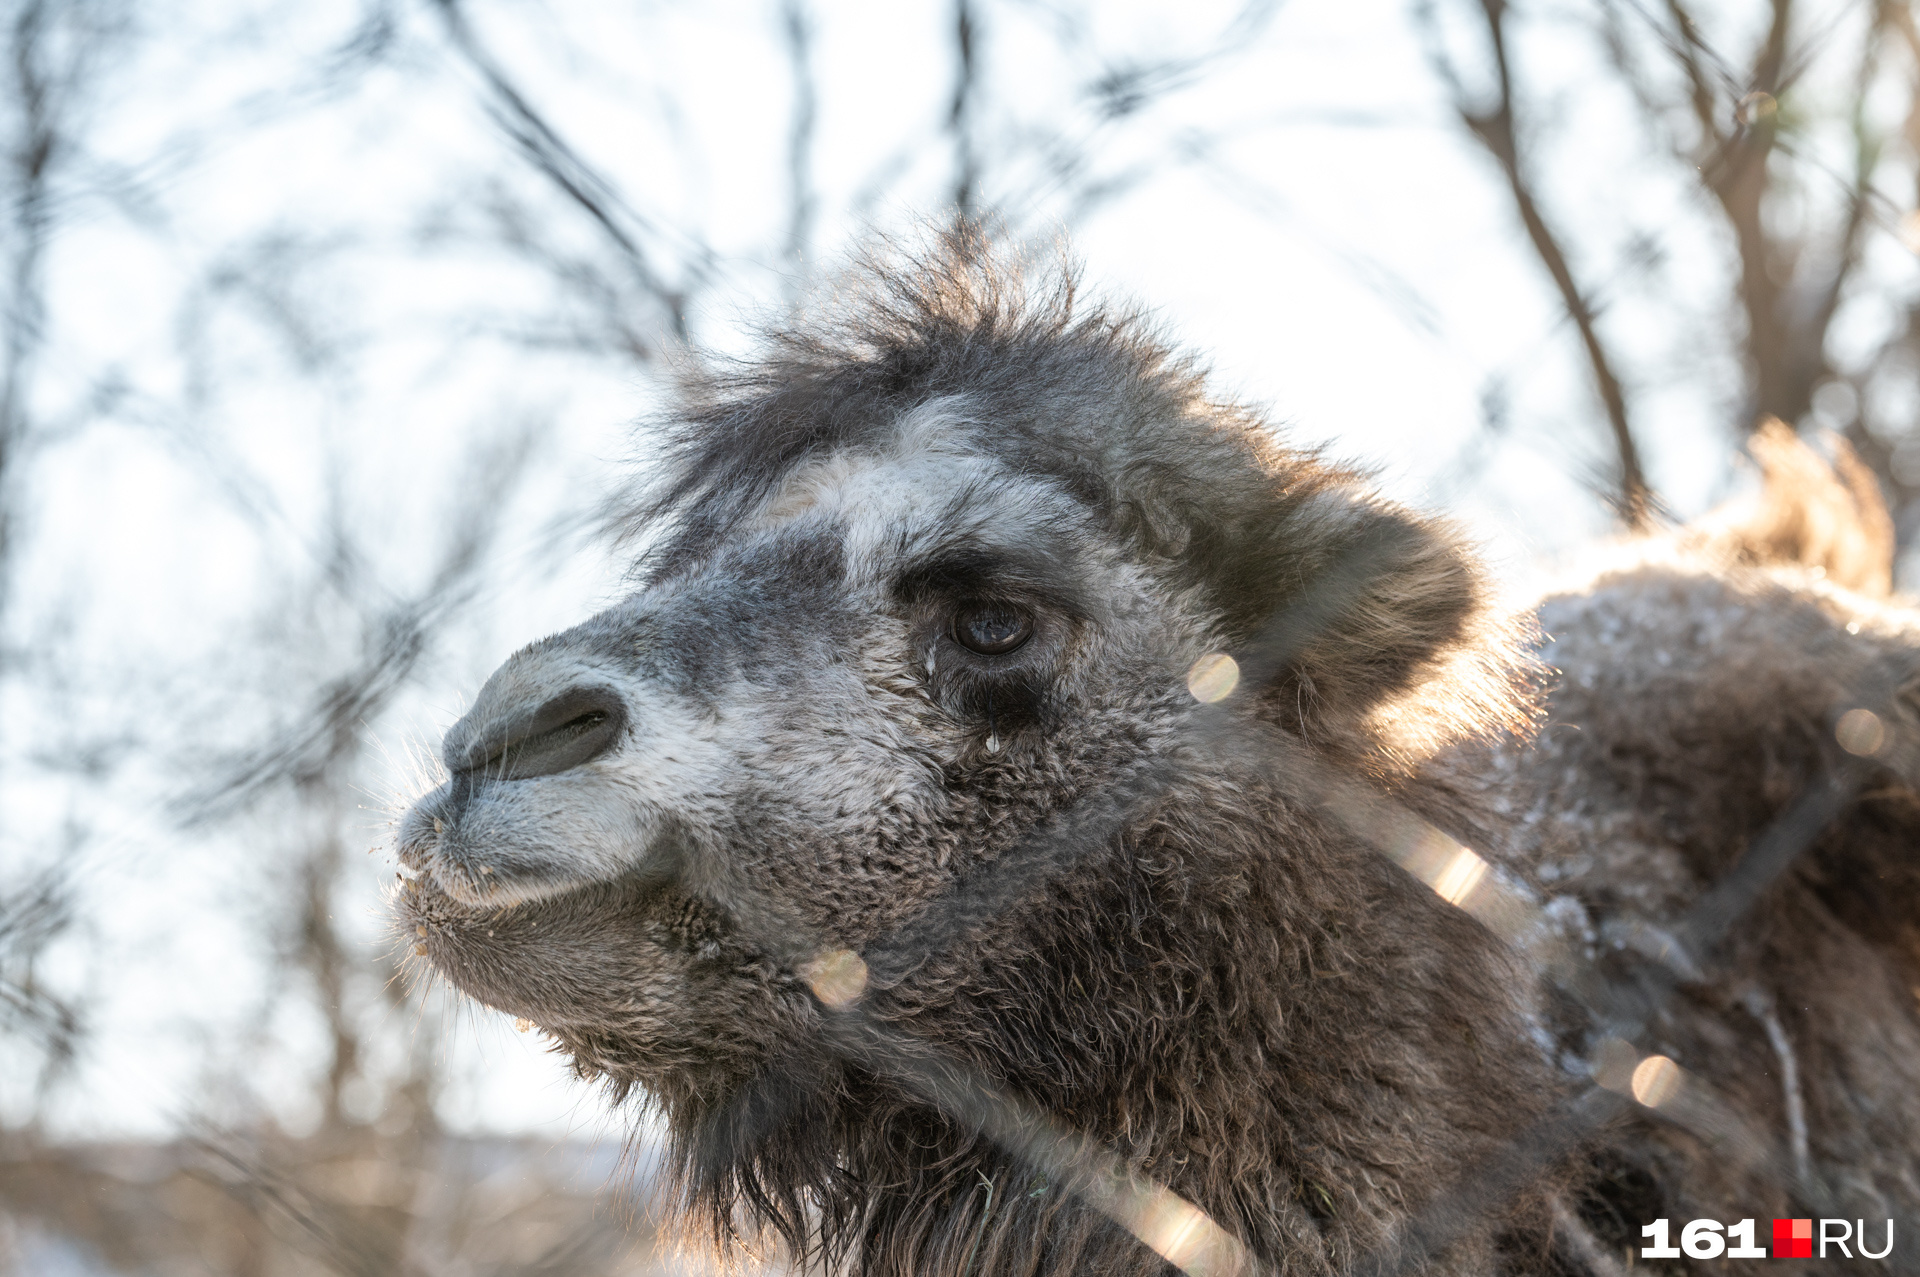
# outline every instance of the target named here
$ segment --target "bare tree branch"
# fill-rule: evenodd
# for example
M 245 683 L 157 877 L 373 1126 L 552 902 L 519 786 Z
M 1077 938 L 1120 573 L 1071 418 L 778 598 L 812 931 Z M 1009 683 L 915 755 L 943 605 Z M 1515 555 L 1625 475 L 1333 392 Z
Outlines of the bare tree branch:
M 1854 141 L 1854 170 L 1846 179 L 1845 209 L 1831 244 L 1819 250 L 1808 240 L 1787 240 L 1767 224 L 1764 207 L 1774 186 L 1768 160 L 1775 154 L 1793 155 L 1782 135 L 1779 97 L 1801 78 L 1838 29 L 1837 19 L 1797 48 L 1790 42 L 1794 13 L 1791 0 L 1771 0 L 1769 23 L 1743 82 L 1720 76 L 1729 89 L 1725 103 L 1709 82 L 1702 63 L 1726 64 L 1705 42 L 1696 19 L 1682 0 L 1667 0 L 1679 38 L 1661 37 L 1687 77 L 1705 148 L 1696 159 L 1701 180 L 1714 197 L 1732 231 L 1739 262 L 1739 298 L 1746 322 L 1745 347 L 1753 384 L 1745 415 L 1748 429 L 1771 417 L 1797 423 L 1809 411 L 1813 390 L 1831 371 L 1824 349 L 1826 335 L 1858 256 L 1883 145 L 1866 121 L 1862 105 L 1877 69 L 1877 50 L 1887 25 L 1897 23 L 1898 4 L 1873 4 L 1856 75 L 1851 129 Z
M 326 785 L 342 761 L 359 751 L 363 727 L 385 709 L 456 614 L 472 600 L 487 553 L 499 529 L 499 513 L 523 475 L 531 436 L 523 433 L 498 446 L 476 449 L 474 480 L 466 484 L 450 520 L 453 528 L 439 563 L 426 585 L 411 597 L 393 598 L 368 573 L 355 571 L 337 585 L 359 611 L 363 648 L 355 661 L 316 690 L 313 702 L 283 731 L 245 750 L 174 805 L 180 821 L 191 827 L 228 818 L 283 782 L 298 789 Z M 334 528 L 335 559 L 359 557 L 340 519 Z
M 611 180 L 590 164 L 549 123 L 480 42 L 467 19 L 461 0 L 433 0 L 443 15 L 453 46 L 480 76 L 489 94 L 487 105 L 489 116 L 528 162 L 594 222 L 617 251 L 639 289 L 666 310 L 673 337 L 683 342 L 687 337 L 688 290 L 669 287 L 651 263 L 642 239 L 659 237 L 659 228 L 632 207 Z
M 34 1039 L 43 1059 L 42 1084 L 72 1064 L 84 1029 L 79 1007 L 44 984 L 36 975 L 36 962 L 52 942 L 71 927 L 75 918 L 71 884 L 63 871 L 44 871 L 0 893 L 0 1029 Z
M 0 298 L 0 620 L 10 615 L 19 538 L 19 467 L 37 432 L 30 401 L 35 362 L 47 335 L 46 260 L 55 230 L 54 213 L 62 177 L 78 152 L 72 130 L 119 18 L 109 6 L 29 0 L 13 9 L 5 33 L 4 78 L 6 129 L 1 157 L 9 190 L 4 228 L 4 298 Z M 12 664 L 12 654 L 0 648 L 0 675 Z
M 1619 466 L 1616 512 L 1631 531 L 1645 531 L 1650 525 L 1655 498 L 1646 480 L 1629 421 L 1625 395 L 1611 357 L 1599 333 L 1593 307 L 1576 280 L 1558 237 L 1548 224 L 1522 166 L 1516 130 L 1514 86 L 1506 40 L 1506 0 L 1481 0 L 1481 9 L 1497 78 L 1497 95 L 1492 107 L 1475 107 L 1437 37 L 1430 5 L 1418 8 L 1428 33 L 1429 58 L 1453 92 L 1455 109 L 1462 122 L 1499 165 L 1531 245 L 1553 281 L 1568 315 L 1576 326 L 1612 433 Z
M 955 156 L 954 203 L 956 217 L 967 221 L 976 217 L 980 166 L 975 137 L 979 70 L 976 64 L 976 27 L 972 0 L 955 0 L 953 31 L 957 64 L 956 80 L 948 117 L 948 129 L 952 136 Z
M 787 302 L 790 311 L 798 302 L 807 280 L 807 260 L 818 203 L 812 180 L 812 158 L 818 114 L 817 85 L 812 60 L 813 25 L 804 0 L 783 0 L 782 29 L 793 80 L 793 106 L 788 138 L 789 215 L 784 256 L 789 274 Z

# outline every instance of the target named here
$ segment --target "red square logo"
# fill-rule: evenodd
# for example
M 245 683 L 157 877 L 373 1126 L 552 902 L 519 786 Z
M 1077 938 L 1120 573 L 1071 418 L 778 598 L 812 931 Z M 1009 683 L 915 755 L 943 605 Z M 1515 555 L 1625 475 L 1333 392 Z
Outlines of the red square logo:
M 1809 1219 L 1774 1219 L 1773 1224 L 1773 1237 L 1772 1258 L 1812 1258 L 1813 1230 L 1813 1221 Z

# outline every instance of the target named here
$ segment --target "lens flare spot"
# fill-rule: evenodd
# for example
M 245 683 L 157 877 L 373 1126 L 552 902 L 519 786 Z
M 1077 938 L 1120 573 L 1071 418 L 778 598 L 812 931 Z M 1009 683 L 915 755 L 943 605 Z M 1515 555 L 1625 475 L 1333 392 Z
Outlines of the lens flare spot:
M 1640 1062 L 1640 1054 L 1631 1044 L 1617 1037 L 1608 1037 L 1598 1045 L 1591 1062 L 1592 1075 L 1597 1083 L 1606 1089 L 1622 1094 L 1631 1094 L 1633 1073 Z
M 1736 107 L 1736 118 L 1741 125 L 1748 127 L 1765 127 L 1774 124 L 1778 114 L 1778 102 L 1774 96 L 1763 91 L 1754 91 L 1743 97 Z
M 850 1004 L 864 993 L 868 977 L 867 966 L 858 954 L 845 948 L 820 953 L 804 967 L 801 973 L 816 997 L 824 1004 L 836 1008 Z
M 1835 727 L 1835 738 L 1845 751 L 1858 756 L 1869 757 L 1878 754 L 1885 743 L 1886 737 L 1885 727 L 1879 716 L 1864 708 L 1855 708 L 1841 715 Z
M 1640 1061 L 1633 1071 L 1631 1082 L 1631 1092 L 1635 1100 L 1649 1108 L 1658 1108 L 1676 1095 L 1682 1083 L 1682 1072 L 1674 1061 L 1662 1055 L 1651 1055 Z
M 1222 1229 L 1201 1209 L 1171 1192 L 1162 1189 L 1153 1192 L 1133 1230 L 1146 1245 L 1186 1273 L 1198 1275 L 1238 1273 L 1244 1266 L 1244 1257 L 1236 1240 Z
M 1187 686 L 1190 693 L 1198 702 L 1210 704 L 1218 702 L 1233 692 L 1239 680 L 1240 672 L 1236 660 L 1224 653 L 1208 653 L 1194 662 L 1187 675 Z
M 1470 849 L 1461 847 L 1442 867 L 1431 883 L 1433 890 L 1450 904 L 1462 905 L 1480 884 L 1488 870 L 1487 862 Z
M 1216 1223 L 1204 1210 L 1162 1186 L 1129 1178 L 1113 1183 L 1116 1199 L 1103 1208 L 1147 1246 L 1191 1277 L 1238 1277 L 1248 1271 L 1247 1257 L 1238 1240 Z

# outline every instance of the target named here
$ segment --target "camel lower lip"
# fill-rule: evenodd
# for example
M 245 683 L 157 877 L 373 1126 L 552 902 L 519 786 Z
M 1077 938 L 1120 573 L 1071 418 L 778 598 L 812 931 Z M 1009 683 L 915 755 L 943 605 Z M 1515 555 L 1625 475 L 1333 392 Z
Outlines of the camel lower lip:
M 416 924 L 429 913 L 435 918 L 470 924 L 479 921 L 497 920 L 527 910 L 553 910 L 563 916 L 582 902 L 601 896 L 605 901 L 624 901 L 660 888 L 660 883 L 633 876 L 610 880 L 585 880 L 558 885 L 534 898 L 475 901 L 446 889 L 435 873 L 408 873 L 403 867 L 401 874 L 400 908 L 407 923 Z

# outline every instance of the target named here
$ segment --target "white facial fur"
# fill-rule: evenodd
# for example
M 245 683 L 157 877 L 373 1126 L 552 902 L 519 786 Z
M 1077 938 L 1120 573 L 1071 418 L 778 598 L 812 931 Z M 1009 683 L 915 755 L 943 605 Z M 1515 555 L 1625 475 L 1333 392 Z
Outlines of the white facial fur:
M 705 854 L 739 840 L 743 809 L 753 812 L 755 842 L 794 849 L 757 873 L 884 872 L 847 861 L 914 844 L 911 832 L 941 818 L 944 774 L 970 752 L 1001 743 L 942 713 L 928 692 L 936 652 L 924 650 L 890 592 L 900 567 L 937 546 L 973 538 L 984 544 L 1025 543 L 1086 517 L 1062 492 L 963 447 L 964 404 L 947 399 L 903 416 L 894 443 L 884 453 L 841 451 L 797 468 L 705 567 L 648 590 L 586 625 L 522 651 L 490 679 L 461 728 L 467 735 L 588 681 L 616 692 L 626 709 L 626 731 L 601 757 L 557 774 L 480 783 L 461 795 L 459 779 L 423 800 L 402 824 L 402 860 L 431 875 L 447 894 L 468 905 L 508 905 L 639 872 L 714 864 L 705 886 L 721 896 L 741 857 Z M 837 547 L 842 571 L 811 607 L 804 582 L 755 580 L 825 543 Z M 1112 563 L 1120 590 L 1102 603 L 1128 612 L 1126 594 L 1142 599 L 1152 586 L 1130 565 Z

